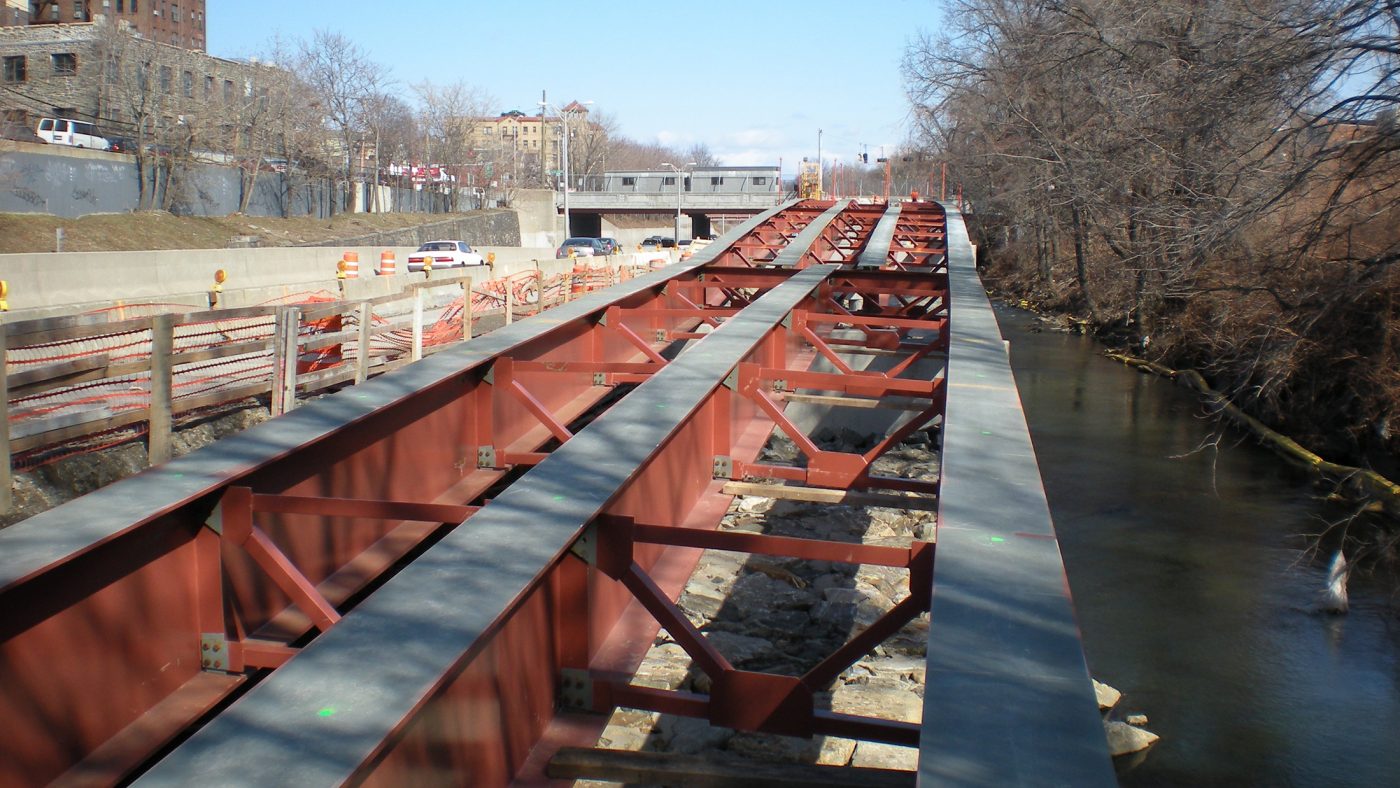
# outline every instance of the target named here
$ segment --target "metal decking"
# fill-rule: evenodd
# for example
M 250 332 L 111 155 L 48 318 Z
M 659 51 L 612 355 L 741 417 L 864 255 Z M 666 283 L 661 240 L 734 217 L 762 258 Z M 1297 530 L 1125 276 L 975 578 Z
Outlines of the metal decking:
M 600 713 L 621 706 L 699 717 L 730 728 L 803 736 L 834 735 L 919 746 L 922 784 L 1109 783 L 1113 778 L 1044 496 L 1002 342 L 979 282 L 959 215 L 933 204 L 824 203 L 787 204 L 751 219 L 692 260 L 549 311 L 369 382 L 0 532 L 0 713 L 12 732 L 0 740 L 0 784 L 142 781 L 151 784 L 392 784 L 428 780 L 489 785 L 540 779 L 552 747 L 596 740 Z M 673 604 L 698 557 L 698 547 L 900 567 L 910 571 L 910 596 L 802 677 L 737 670 Z M 859 490 L 939 508 L 938 546 L 881 547 L 715 531 L 732 498 L 724 485 L 758 475 L 801 487 Z M 931 616 L 923 726 L 823 711 L 812 697 L 863 654 L 926 610 Z M 917 403 L 914 418 L 863 455 L 821 448 L 784 415 L 786 399 L 857 403 L 893 398 Z M 628 680 L 658 628 L 664 628 L 713 681 L 709 695 L 644 688 Z M 943 478 L 935 484 L 878 476 L 873 460 L 935 416 L 943 417 Z M 794 466 L 765 463 L 758 452 L 775 425 L 795 441 L 806 461 Z M 855 369 L 844 360 L 851 352 L 889 355 L 881 371 Z M 911 374 L 947 352 L 943 376 Z

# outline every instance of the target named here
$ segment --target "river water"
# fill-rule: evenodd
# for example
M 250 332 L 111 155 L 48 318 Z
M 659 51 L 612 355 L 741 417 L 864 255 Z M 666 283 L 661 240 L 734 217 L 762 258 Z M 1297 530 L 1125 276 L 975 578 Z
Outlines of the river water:
M 1350 615 L 1332 616 L 1316 612 L 1326 566 L 1303 555 L 1307 539 L 1346 514 L 1318 500 L 1310 483 L 1266 450 L 1204 418 L 1196 398 L 1167 381 L 1134 372 L 1101 356 L 1099 345 L 1081 336 L 1037 330 L 1038 321 L 1019 310 L 998 307 L 1064 556 L 1090 668 L 1095 677 L 1125 692 L 1119 710 L 1145 713 L 1161 739 L 1131 770 L 1119 767 L 1123 785 L 1400 785 L 1400 606 L 1393 577 L 1352 577 Z

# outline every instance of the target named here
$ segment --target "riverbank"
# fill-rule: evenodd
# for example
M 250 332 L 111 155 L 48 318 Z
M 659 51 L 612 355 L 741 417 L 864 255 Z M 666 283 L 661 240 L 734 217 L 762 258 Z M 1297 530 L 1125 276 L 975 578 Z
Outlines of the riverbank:
M 1350 615 L 1327 615 L 1318 607 L 1326 581 L 1327 555 L 1314 555 L 1311 544 L 1338 542 L 1352 509 L 1321 497 L 1306 477 L 1231 427 L 1204 418 L 1196 395 L 1107 359 L 1090 337 L 1050 329 L 1044 321 L 1009 307 L 998 308 L 1070 581 L 1092 675 L 1126 692 L 1125 702 L 1151 719 L 1150 728 L 1162 738 L 1136 767 L 1119 778 L 1127 786 L 1389 784 L 1400 771 L 1400 753 L 1389 746 L 1389 732 L 1400 720 L 1400 634 L 1394 573 L 1374 568 L 1352 574 Z
M 1286 420 L 1246 399 L 1237 398 L 1222 390 L 1198 370 L 1192 368 L 1174 369 L 1173 363 L 1195 363 L 1208 370 L 1215 365 L 1201 349 L 1178 349 L 1174 352 L 1154 354 L 1150 338 L 1135 337 L 1126 321 L 1097 324 L 1072 309 L 1072 303 L 1061 297 L 1049 298 L 1015 278 L 984 275 L 993 297 L 1036 315 L 1049 330 L 1088 335 L 1104 345 L 1106 355 L 1139 371 L 1171 379 L 1195 391 L 1212 416 L 1231 420 L 1252 434 L 1257 441 L 1313 475 L 1326 495 L 1354 504 L 1358 514 L 1380 515 L 1381 532 L 1374 541 L 1388 561 L 1400 563 L 1400 487 L 1395 480 L 1400 458 L 1393 456 L 1360 456 L 1336 451 L 1341 439 L 1328 440 L 1315 434 L 1289 435 Z

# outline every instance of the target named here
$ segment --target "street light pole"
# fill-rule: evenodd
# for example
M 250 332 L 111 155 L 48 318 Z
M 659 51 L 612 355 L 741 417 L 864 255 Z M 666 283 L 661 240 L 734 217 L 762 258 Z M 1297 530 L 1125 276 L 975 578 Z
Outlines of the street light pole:
M 663 162 L 662 165 L 669 168 L 676 173 L 677 187 L 677 204 L 675 221 L 674 236 L 675 241 L 678 249 L 680 244 L 681 228 L 682 201 L 684 174 L 685 170 L 678 169 L 673 165 L 668 162 Z M 687 169 L 697 165 L 697 162 L 690 162 L 685 165 Z
M 818 147 L 817 145 L 818 170 L 817 199 L 824 199 L 823 180 L 824 163 L 822 157 L 822 138 L 823 130 L 818 128 Z
M 563 199 L 563 207 L 565 238 L 571 237 L 571 220 L 569 204 L 569 192 L 570 182 L 568 117 L 569 113 L 566 108 L 556 108 L 560 116 L 562 138 L 561 145 L 561 156 Z M 546 101 L 540 101 L 542 130 L 544 126 L 544 119 L 549 107 Z M 590 100 L 581 103 L 587 105 L 594 103 Z

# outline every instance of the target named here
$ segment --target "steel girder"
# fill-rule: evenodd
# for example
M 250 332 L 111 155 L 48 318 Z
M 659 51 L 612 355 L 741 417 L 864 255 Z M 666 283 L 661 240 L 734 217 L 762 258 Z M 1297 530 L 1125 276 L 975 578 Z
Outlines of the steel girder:
M 168 744 L 200 729 L 145 775 L 146 782 L 402 782 L 424 778 L 492 785 L 539 772 L 552 749 L 596 735 L 599 717 L 575 712 L 624 705 L 690 714 L 732 727 L 804 735 L 822 733 L 921 744 L 918 725 L 832 714 L 813 707 L 812 692 L 932 603 L 933 545 L 898 550 L 716 532 L 736 481 L 755 473 L 813 487 L 882 490 L 916 508 L 936 507 L 940 484 L 883 478 L 871 472 L 872 460 L 907 433 L 944 414 L 950 330 L 943 211 L 932 205 L 886 206 L 808 201 L 758 215 L 690 261 L 510 326 L 0 532 L 0 717 L 12 721 L 12 736 L 0 738 L 0 783 L 73 778 L 107 783 L 129 778 Z M 678 614 L 673 602 L 698 558 L 700 548 L 901 566 L 910 571 L 912 592 L 895 610 L 801 677 L 738 671 Z M 862 455 L 822 449 L 788 419 L 784 405 L 794 399 L 858 407 L 884 401 L 915 414 L 896 434 Z M 641 690 L 626 680 L 662 625 L 713 679 L 709 696 Z M 757 462 L 759 450 L 776 424 L 796 440 L 805 460 L 789 467 Z M 876 259 L 881 270 L 837 268 Z M 877 355 L 882 364 L 859 369 L 859 356 Z

